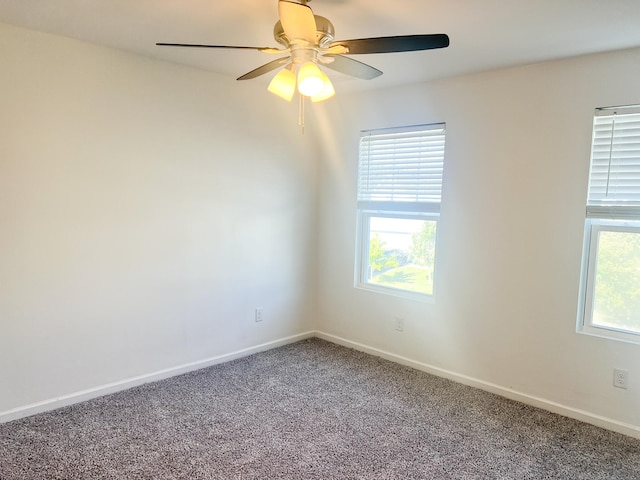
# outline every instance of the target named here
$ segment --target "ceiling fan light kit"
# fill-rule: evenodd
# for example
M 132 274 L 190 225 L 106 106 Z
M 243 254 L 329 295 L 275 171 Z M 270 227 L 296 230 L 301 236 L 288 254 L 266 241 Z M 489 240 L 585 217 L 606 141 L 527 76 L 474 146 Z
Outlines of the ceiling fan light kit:
M 268 91 L 289 102 L 292 100 L 296 90 L 296 76 L 293 64 L 290 64 L 289 66 L 283 69 L 277 74 L 273 78 L 268 87 Z
M 317 95 L 323 90 L 324 86 L 323 74 L 317 65 L 311 61 L 307 61 L 300 66 L 298 74 L 298 89 L 301 94 L 305 96 L 310 97 Z
M 285 48 L 169 43 L 156 43 L 161 46 L 236 49 L 256 50 L 273 55 L 287 55 L 259 67 L 238 78 L 238 80 L 252 79 L 282 67 L 269 84 L 268 91 L 287 101 L 291 101 L 297 89 L 302 99 L 308 97 L 314 102 L 323 101 L 335 96 L 335 90 L 328 76 L 319 68 L 318 63 L 332 70 L 362 79 L 372 79 L 382 74 L 380 70 L 345 55 L 405 52 L 442 48 L 449 46 L 449 37 L 445 34 L 409 35 L 334 41 L 335 30 L 332 23 L 326 18 L 315 14 L 307 4 L 309 0 L 278 0 L 279 19 L 274 27 L 274 39 Z
M 325 73 L 321 71 L 321 75 L 323 80 L 323 87 L 321 91 L 315 95 L 311 97 L 312 102 L 315 103 L 321 102 L 331 98 L 335 95 L 335 90 L 332 83 L 328 77 Z

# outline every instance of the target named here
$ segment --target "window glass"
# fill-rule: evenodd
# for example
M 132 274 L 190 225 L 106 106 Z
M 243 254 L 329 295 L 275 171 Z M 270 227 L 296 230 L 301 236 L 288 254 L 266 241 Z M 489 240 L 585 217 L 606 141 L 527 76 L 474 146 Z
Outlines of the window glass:
M 367 275 L 367 283 L 405 290 L 418 293 L 433 294 L 433 278 L 435 263 L 435 245 L 437 224 L 435 220 L 383 217 L 372 216 L 369 220 L 369 247 Z
M 593 303 L 593 310 L 592 325 L 607 328 L 617 329 L 640 333 L 640 233 L 621 231 L 598 231 Z

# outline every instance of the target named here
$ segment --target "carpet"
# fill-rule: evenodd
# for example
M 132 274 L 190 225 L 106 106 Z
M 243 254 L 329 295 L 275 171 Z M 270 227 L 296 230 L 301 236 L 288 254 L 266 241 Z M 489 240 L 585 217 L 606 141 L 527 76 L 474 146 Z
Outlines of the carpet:
M 0 425 L 0 476 L 1 480 L 50 479 L 445 479 L 631 479 L 640 480 L 640 441 L 421 372 L 315 338 L 204 369 L 42 414 Z

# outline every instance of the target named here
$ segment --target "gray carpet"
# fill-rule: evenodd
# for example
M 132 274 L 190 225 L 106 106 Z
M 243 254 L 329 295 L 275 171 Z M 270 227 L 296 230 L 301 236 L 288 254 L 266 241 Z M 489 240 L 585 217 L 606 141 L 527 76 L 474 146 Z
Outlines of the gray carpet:
M 1 480 L 26 479 L 415 479 L 640 479 L 640 441 L 426 374 L 320 340 L 312 339 L 199 371 L 0 426 L 0 476 Z

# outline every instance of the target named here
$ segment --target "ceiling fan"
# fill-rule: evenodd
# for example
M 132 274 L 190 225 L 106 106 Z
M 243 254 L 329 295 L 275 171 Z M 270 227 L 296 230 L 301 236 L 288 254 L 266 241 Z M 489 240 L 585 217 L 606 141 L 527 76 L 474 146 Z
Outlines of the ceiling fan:
M 283 48 L 169 43 L 155 43 L 160 46 L 257 50 L 267 54 L 286 56 L 275 59 L 241 76 L 236 80 L 246 80 L 255 78 L 279 68 L 283 67 L 270 83 L 268 90 L 286 100 L 291 101 L 297 89 L 302 98 L 309 97 L 314 102 L 322 101 L 332 97 L 335 93 L 332 83 L 318 65 L 361 79 L 372 79 L 382 74 L 380 70 L 344 55 L 388 53 L 417 51 L 448 47 L 450 38 L 445 34 L 429 34 L 380 37 L 334 41 L 334 25 L 326 18 L 315 14 L 307 4 L 309 0 L 278 0 L 279 21 L 274 25 L 274 38 Z

